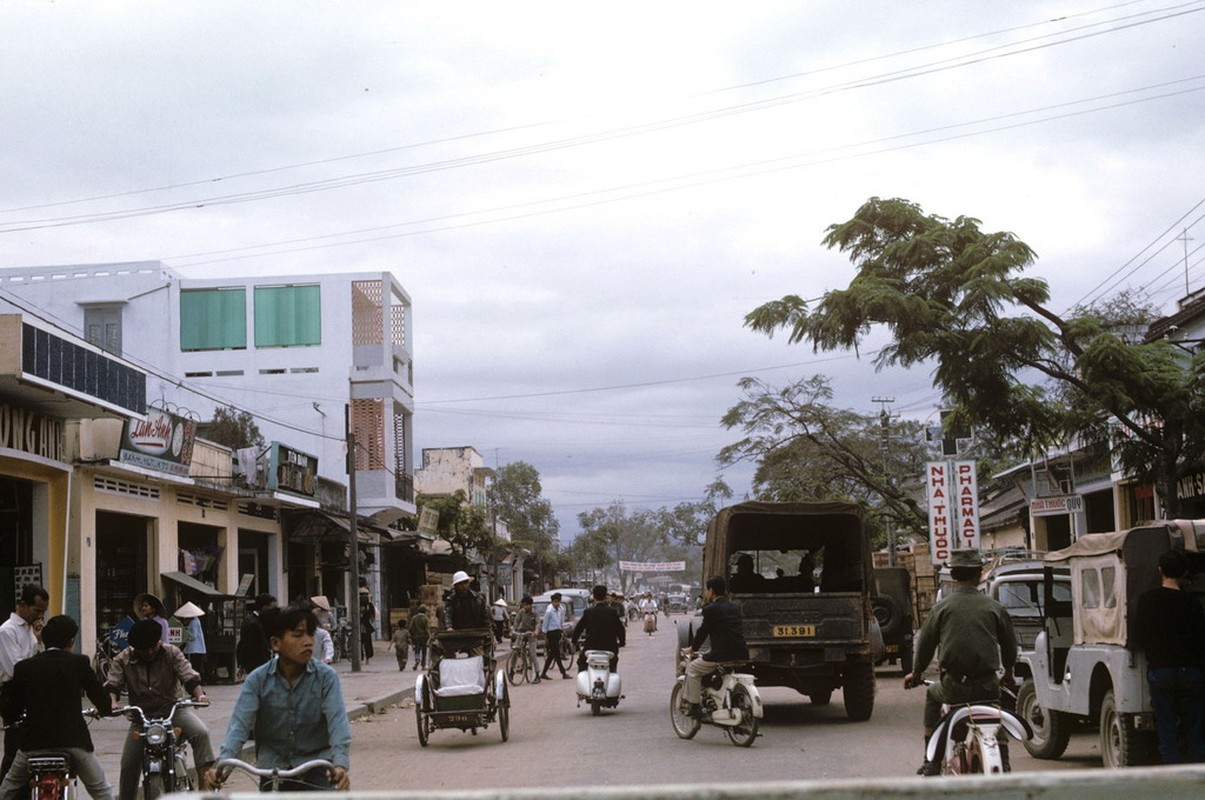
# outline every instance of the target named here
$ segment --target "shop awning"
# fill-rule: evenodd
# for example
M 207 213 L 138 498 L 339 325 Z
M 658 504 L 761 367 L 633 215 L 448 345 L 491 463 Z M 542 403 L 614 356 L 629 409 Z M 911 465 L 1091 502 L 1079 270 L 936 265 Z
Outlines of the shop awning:
M 292 512 L 289 517 L 294 523 L 288 538 L 294 541 L 308 542 L 346 539 L 346 535 L 350 530 L 349 518 L 321 511 Z M 401 541 L 412 541 L 417 537 L 414 532 L 396 530 L 375 525 L 361 517 L 357 523 L 357 540 L 362 543 L 371 543 Z
M 208 596 L 221 597 L 225 597 L 225 595 L 217 589 L 194 578 L 182 572 L 161 573 L 162 578 L 172 581 L 184 587 Z

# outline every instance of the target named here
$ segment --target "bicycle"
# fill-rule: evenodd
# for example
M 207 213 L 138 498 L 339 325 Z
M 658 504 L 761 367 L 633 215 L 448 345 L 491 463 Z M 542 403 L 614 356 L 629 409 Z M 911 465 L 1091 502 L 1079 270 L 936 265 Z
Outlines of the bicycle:
M 531 631 L 517 634 L 507 661 L 506 676 L 511 685 L 534 681 L 536 674 L 537 666 L 532 657 L 530 645 L 532 636 Z
M 219 759 L 213 766 L 219 787 L 227 781 L 234 769 L 240 769 L 253 776 L 260 778 L 260 791 L 275 792 L 281 791 L 281 785 L 287 781 L 293 784 L 300 784 L 312 789 L 335 790 L 333 779 L 334 763 L 324 759 L 312 759 L 290 769 L 270 768 L 260 768 L 236 758 Z M 310 772 L 318 769 L 325 769 L 331 777 L 331 783 L 327 786 L 304 779 Z

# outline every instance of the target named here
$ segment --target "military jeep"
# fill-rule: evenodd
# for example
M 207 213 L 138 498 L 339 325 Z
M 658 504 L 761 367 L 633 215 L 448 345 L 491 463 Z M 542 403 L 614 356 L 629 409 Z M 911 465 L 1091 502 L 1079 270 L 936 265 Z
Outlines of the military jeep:
M 874 664 L 884 648 L 872 604 L 874 585 L 868 533 L 860 506 L 837 502 L 747 502 L 721 509 L 708 527 L 704 551 L 704 578 L 717 574 L 728 578 L 730 596 L 741 608 L 744 635 L 750 650 L 749 670 L 761 685 L 792 687 L 819 705 L 828 704 L 835 689 L 841 689 L 848 718 L 863 721 L 872 716 L 875 694 Z M 683 639 L 690 631 L 681 625 Z
M 1099 734 L 1102 760 L 1106 768 L 1154 763 L 1157 759 L 1156 738 L 1147 682 L 1145 654 L 1133 649 L 1132 623 L 1140 594 L 1159 585 L 1158 557 L 1170 549 L 1181 549 L 1189 558 L 1189 572 L 1197 582 L 1183 587 L 1202 596 L 1201 575 L 1205 573 L 1205 520 L 1179 520 L 1153 523 L 1125 531 L 1082 535 L 1072 546 L 1046 554 L 1042 628 L 1030 650 L 1022 650 L 1017 673 L 1025 679 L 1018 694 L 1017 710 L 1033 727 L 1033 736 L 1024 746 L 1036 758 L 1055 759 L 1063 755 L 1075 726 L 1095 726 Z M 1070 567 L 1071 600 L 1056 597 L 1057 569 Z

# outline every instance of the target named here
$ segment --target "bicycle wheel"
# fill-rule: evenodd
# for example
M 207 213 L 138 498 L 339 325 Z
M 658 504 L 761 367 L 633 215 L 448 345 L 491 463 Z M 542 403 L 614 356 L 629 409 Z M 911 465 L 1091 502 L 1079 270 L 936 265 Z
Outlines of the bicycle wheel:
M 532 679 L 534 671 L 530 662 L 526 648 L 512 650 L 507 659 L 506 675 L 510 685 L 516 685 Z
M 740 747 L 750 747 L 758 734 L 759 720 L 754 715 L 753 702 L 748 690 L 743 684 L 737 683 L 731 690 L 730 698 L 732 709 L 741 715 L 741 721 L 724 729 L 733 744 Z

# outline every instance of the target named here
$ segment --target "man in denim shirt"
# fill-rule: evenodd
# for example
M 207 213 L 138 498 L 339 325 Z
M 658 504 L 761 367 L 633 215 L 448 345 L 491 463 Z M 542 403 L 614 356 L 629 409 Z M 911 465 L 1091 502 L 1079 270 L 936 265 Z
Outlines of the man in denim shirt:
M 334 669 L 313 658 L 316 619 L 309 607 L 295 604 L 282 610 L 274 609 L 264 612 L 263 623 L 274 657 L 248 675 L 240 691 L 219 758 L 238 758 L 246 741 L 254 733 L 257 765 L 261 768 L 291 769 L 310 759 L 325 759 L 336 765 L 330 773 L 320 767 L 296 779 L 281 781 L 280 791 L 302 791 L 312 789 L 349 790 L 349 752 L 351 735 L 339 680 Z M 215 782 L 218 777 L 211 769 L 208 777 Z M 268 788 L 264 779 L 260 788 Z

